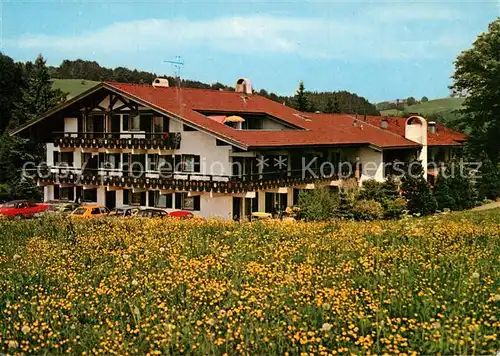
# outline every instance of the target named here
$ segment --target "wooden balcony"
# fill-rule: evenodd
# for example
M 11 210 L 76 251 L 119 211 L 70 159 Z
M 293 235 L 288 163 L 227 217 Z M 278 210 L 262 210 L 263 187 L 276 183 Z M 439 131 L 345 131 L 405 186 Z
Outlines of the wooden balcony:
M 82 173 L 80 169 L 70 168 L 63 168 L 45 167 L 37 169 L 38 181 L 40 185 L 61 184 L 91 186 L 107 186 L 128 189 L 132 188 L 141 189 L 156 189 L 174 191 L 190 191 L 222 193 L 242 193 L 250 191 L 275 189 L 285 187 L 296 187 L 313 183 L 326 182 L 339 179 L 339 175 L 333 175 L 321 176 L 319 171 L 307 176 L 296 174 L 300 172 L 270 172 L 273 174 L 259 174 L 240 176 L 209 175 L 198 173 L 166 172 L 136 172 L 100 169 L 87 169 Z
M 54 142 L 54 146 L 65 148 L 73 148 L 77 147 L 88 148 L 127 149 L 149 149 L 172 150 L 180 148 L 181 138 L 181 133 L 177 132 L 169 133 L 119 133 L 109 132 L 105 133 L 101 132 L 53 132 Z

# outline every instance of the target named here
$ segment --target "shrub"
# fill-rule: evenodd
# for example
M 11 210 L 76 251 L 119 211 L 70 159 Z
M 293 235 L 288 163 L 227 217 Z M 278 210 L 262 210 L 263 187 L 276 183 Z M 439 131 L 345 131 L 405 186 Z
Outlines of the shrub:
M 446 208 L 457 211 L 467 209 L 474 207 L 476 200 L 476 195 L 471 181 L 468 176 L 462 176 L 462 169 L 458 172 L 456 168 L 453 172 L 447 169 L 446 172 L 438 177 L 434 190 L 434 195 L 436 199 L 438 208 L 442 210 Z
M 437 203 L 428 183 L 423 176 L 424 171 L 420 162 L 411 162 L 409 166 L 411 170 L 405 173 L 401 180 L 401 188 L 403 193 L 403 197 L 407 200 L 407 209 L 412 214 L 429 215 L 435 213 L 437 207 Z
M 354 217 L 358 220 L 374 220 L 381 219 L 384 214 L 384 210 L 381 204 L 374 200 L 358 200 L 354 205 L 353 209 Z
M 338 197 L 327 188 L 319 188 L 315 189 L 301 191 L 299 195 L 298 207 L 300 208 L 300 216 L 308 220 L 325 220 L 333 218 L 339 206 Z
M 402 216 L 405 212 L 407 205 L 407 203 L 405 199 L 401 197 L 399 197 L 393 200 L 387 200 L 383 203 L 384 211 L 384 217 L 388 219 L 398 219 L 402 217 Z
M 362 189 L 360 193 L 359 198 L 365 200 L 374 200 L 379 202 L 383 204 L 386 201 L 395 199 L 399 197 L 399 191 L 398 184 L 392 176 L 390 176 L 383 182 L 379 182 L 372 179 L 363 182 Z

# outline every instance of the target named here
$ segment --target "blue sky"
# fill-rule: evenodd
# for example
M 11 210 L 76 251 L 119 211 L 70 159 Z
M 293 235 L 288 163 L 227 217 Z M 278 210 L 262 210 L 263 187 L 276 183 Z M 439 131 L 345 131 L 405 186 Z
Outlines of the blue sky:
M 162 61 L 181 55 L 185 63 L 181 73 L 183 77 L 211 83 L 217 81 L 232 85 L 238 77 L 250 77 L 256 89 L 262 88 L 288 96 L 296 90 L 299 80 L 303 80 L 308 91 L 347 90 L 366 97 L 373 102 L 413 96 L 419 98 L 424 95 L 433 98 L 447 96 L 454 60 L 461 50 L 469 48 L 478 34 L 487 30 L 487 25 L 499 15 L 499 2 L 395 1 L 388 2 L 292 1 L 160 1 L 17 1 L 1 0 L 1 51 L 19 61 L 33 60 L 41 52 L 51 65 L 57 65 L 64 59 L 81 59 L 94 60 L 105 66 L 122 66 L 172 75 L 176 69 Z

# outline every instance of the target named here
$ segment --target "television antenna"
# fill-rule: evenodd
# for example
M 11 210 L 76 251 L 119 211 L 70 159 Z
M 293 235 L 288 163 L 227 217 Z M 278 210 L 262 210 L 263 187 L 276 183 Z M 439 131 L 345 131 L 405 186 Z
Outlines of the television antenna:
M 178 81 L 178 85 L 180 88 L 181 80 L 181 69 L 184 64 L 184 61 L 181 56 L 175 56 L 174 60 L 164 60 L 165 64 L 166 63 L 172 64 L 175 69 L 175 74 L 176 78 Z

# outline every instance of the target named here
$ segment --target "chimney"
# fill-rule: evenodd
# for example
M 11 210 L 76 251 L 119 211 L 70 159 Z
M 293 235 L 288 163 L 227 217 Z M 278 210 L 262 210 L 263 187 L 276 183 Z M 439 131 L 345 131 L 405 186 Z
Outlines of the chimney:
M 157 78 L 153 81 L 152 86 L 156 88 L 157 87 L 169 87 L 169 84 L 168 79 L 162 78 Z
M 250 95 L 253 93 L 251 81 L 249 79 L 245 78 L 239 78 L 236 83 L 235 90 L 237 92 L 246 93 L 244 94 Z
M 436 132 L 436 122 L 434 121 L 429 121 L 428 124 L 428 130 L 431 134 L 435 134 Z
M 386 129 L 388 126 L 388 122 L 387 118 L 384 117 L 381 121 L 381 128 Z

